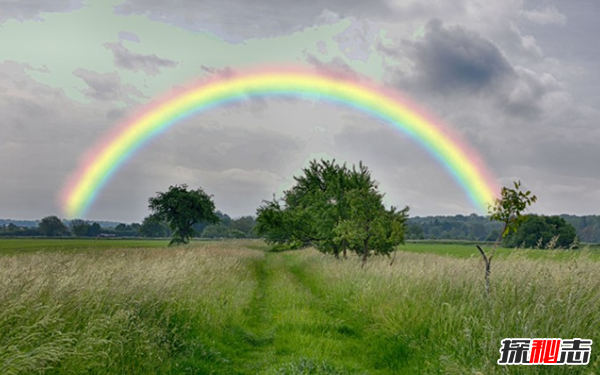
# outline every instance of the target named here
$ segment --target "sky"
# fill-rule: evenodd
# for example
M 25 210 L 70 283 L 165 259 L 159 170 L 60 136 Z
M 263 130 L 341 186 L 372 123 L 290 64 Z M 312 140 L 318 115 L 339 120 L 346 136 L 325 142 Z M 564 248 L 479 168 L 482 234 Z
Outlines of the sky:
M 519 180 L 539 198 L 530 211 L 543 214 L 600 214 L 600 45 L 596 40 L 600 32 L 600 3 L 596 0 L 549 1 L 535 0 L 371 0 L 160 0 L 0 0 L 0 218 L 35 219 L 50 215 L 65 217 L 58 196 L 85 153 L 105 134 L 163 95 L 201 80 L 256 68 L 298 65 L 317 71 L 361 76 L 408 97 L 449 126 L 477 152 L 501 187 Z M 372 172 L 388 205 L 411 207 L 410 216 L 469 214 L 478 210 L 439 162 L 405 135 L 379 120 L 356 111 L 320 101 L 275 99 L 253 99 L 214 109 L 181 121 L 141 149 L 112 177 L 83 218 L 139 223 L 148 213 L 148 198 L 176 183 L 201 188 L 213 196 L 217 208 L 233 217 L 254 214 L 261 202 L 293 186 L 293 178 L 311 159 L 324 158 L 355 165 L 361 160 Z

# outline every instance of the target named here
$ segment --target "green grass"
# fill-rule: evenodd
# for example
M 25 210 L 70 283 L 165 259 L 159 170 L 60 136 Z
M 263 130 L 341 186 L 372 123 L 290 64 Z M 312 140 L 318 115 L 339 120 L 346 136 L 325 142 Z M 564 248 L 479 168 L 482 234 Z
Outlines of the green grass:
M 492 297 L 485 297 L 481 261 L 476 257 L 439 255 L 468 250 L 439 244 L 428 253 L 424 244 L 399 252 L 393 267 L 386 258 L 372 258 L 364 269 L 358 259 L 337 260 L 310 250 L 270 253 L 261 242 L 232 241 L 228 242 L 198 242 L 179 248 L 99 248 L 95 251 L 25 251 L 0 256 L 0 374 L 259 374 L 263 375 L 446 374 L 588 374 L 600 371 L 600 360 L 594 347 L 589 366 L 497 366 L 500 340 L 506 337 L 579 337 L 600 340 L 600 270 L 597 262 L 588 252 L 561 259 L 544 252 L 535 259 L 522 251 L 512 251 L 495 260 L 492 269 Z

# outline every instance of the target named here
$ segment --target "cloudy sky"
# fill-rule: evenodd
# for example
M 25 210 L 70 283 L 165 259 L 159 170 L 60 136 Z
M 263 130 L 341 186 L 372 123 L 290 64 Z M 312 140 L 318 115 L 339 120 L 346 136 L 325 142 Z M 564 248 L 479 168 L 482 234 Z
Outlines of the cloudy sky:
M 158 97 L 203 78 L 256 67 L 301 64 L 311 69 L 357 73 L 403 93 L 442 119 L 478 151 L 501 186 L 519 179 L 539 197 L 533 211 L 541 213 L 600 214 L 600 49 L 598 44 L 600 4 L 597 0 L 548 1 L 536 0 L 371 0 L 4 0 L 0 0 L 0 218 L 34 219 L 49 215 L 64 215 L 56 197 L 84 154 L 103 134 Z M 175 183 L 202 187 L 213 196 L 218 208 L 232 216 L 253 214 L 261 201 L 292 186 L 292 176 L 315 157 L 331 158 L 352 164 L 362 160 L 373 172 L 390 205 L 411 205 L 411 215 L 466 214 L 476 211 L 463 192 L 432 157 L 396 130 L 363 114 L 317 101 L 271 99 L 255 100 L 219 108 L 181 122 L 136 154 L 111 180 L 87 214 L 89 219 L 139 222 L 147 213 L 147 198 Z

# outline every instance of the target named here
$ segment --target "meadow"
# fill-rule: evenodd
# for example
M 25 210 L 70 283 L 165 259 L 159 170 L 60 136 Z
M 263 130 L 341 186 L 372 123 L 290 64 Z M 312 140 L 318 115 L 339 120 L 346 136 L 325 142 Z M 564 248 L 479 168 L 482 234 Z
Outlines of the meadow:
M 600 273 L 595 250 L 539 253 L 534 250 L 502 250 L 492 266 L 492 295 L 485 296 L 482 264 L 472 245 L 406 244 L 390 267 L 388 258 L 372 258 L 364 269 L 358 259 L 337 260 L 311 249 L 274 253 L 259 241 L 194 242 L 186 247 L 168 248 L 158 240 L 147 245 L 115 240 L 96 240 L 96 246 L 74 242 L 30 244 L 17 249 L 18 239 L 10 245 L 0 240 L 0 374 L 261 374 L 265 375 L 422 374 L 517 374 L 523 373 L 590 374 L 600 371 L 600 359 L 593 347 L 589 366 L 498 366 L 500 340 L 507 337 L 579 337 L 600 341 Z

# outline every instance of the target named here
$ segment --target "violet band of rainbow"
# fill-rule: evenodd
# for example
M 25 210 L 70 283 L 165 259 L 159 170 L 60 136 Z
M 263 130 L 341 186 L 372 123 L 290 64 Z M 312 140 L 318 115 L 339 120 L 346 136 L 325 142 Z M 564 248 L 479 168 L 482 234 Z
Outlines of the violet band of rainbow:
M 276 97 L 287 96 L 322 99 L 359 110 L 384 121 L 408 136 L 431 154 L 464 191 L 479 213 L 484 213 L 500 192 L 495 180 L 475 150 L 465 143 L 445 124 L 426 113 L 397 93 L 363 81 L 298 70 L 283 70 L 279 71 L 254 72 L 205 82 L 147 107 L 141 114 L 113 130 L 110 135 L 96 145 L 73 174 L 61 193 L 61 205 L 66 216 L 73 218 L 82 216 L 90 207 L 102 189 L 121 166 L 151 139 L 157 136 L 184 118 L 230 102 L 240 101 L 252 97 Z

